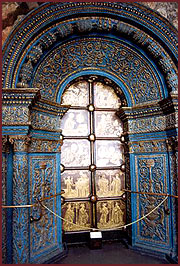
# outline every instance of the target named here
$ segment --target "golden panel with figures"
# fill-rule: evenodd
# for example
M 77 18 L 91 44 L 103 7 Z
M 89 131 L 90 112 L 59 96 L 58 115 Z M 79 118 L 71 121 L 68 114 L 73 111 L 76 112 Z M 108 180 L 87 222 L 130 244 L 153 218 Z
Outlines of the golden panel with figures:
M 74 84 L 66 88 L 62 98 L 62 103 L 66 105 L 71 105 L 69 109 L 62 119 L 61 125 L 63 137 L 63 143 L 61 151 L 61 186 L 65 193 L 63 194 L 64 200 L 62 214 L 66 221 L 63 222 L 63 227 L 65 231 L 72 232 L 84 230 L 90 230 L 90 228 L 95 228 L 106 229 L 120 226 L 125 223 L 125 206 L 123 199 L 125 184 L 124 148 L 124 144 L 121 137 L 124 129 L 122 122 L 116 114 L 121 104 L 120 100 L 115 91 L 117 89 L 116 85 L 111 87 L 107 85 L 107 79 L 101 82 L 97 76 L 84 76 L 82 81 L 75 81 Z
M 66 171 L 61 175 L 62 181 L 62 188 L 65 192 L 63 195 L 64 197 L 69 198 L 81 198 L 88 197 L 90 193 L 90 172 L 88 171 L 76 170 L 72 170 L 74 171 Z
M 104 171 L 98 170 L 96 172 L 96 188 L 97 196 L 100 197 L 107 197 L 120 196 L 124 193 L 123 190 L 125 187 L 125 183 L 124 185 L 125 179 L 125 174 L 118 170 L 108 170 Z
M 121 200 L 110 200 L 108 201 L 98 201 L 97 204 L 97 218 L 98 220 L 97 225 L 99 229 L 116 228 L 125 224 L 125 203 Z
M 90 228 L 91 221 L 90 214 L 90 206 L 89 202 L 67 202 L 69 203 L 65 203 L 62 207 L 62 215 L 64 219 L 63 222 L 63 227 L 64 231 L 81 231 L 88 230 L 88 228 Z

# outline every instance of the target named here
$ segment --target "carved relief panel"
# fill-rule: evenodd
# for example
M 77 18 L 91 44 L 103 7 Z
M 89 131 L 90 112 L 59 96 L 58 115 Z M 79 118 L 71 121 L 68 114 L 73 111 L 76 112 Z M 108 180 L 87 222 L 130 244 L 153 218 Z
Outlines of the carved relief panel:
M 141 192 L 164 193 L 168 193 L 167 165 L 167 160 L 166 155 L 161 154 L 161 155 L 155 154 L 157 155 L 146 155 L 136 156 L 135 160 L 136 172 L 137 179 L 136 180 L 136 190 Z M 169 244 L 169 217 L 165 210 L 169 208 L 169 198 L 161 206 L 148 216 L 137 224 L 137 227 L 139 238 L 142 241 L 146 240 L 154 243 Z M 141 217 L 145 215 L 155 208 L 164 198 L 163 196 L 153 195 L 147 195 L 137 195 L 137 217 Z
M 67 202 L 69 203 L 65 203 L 62 208 L 62 214 L 65 220 L 63 222 L 63 229 L 66 231 L 79 231 L 86 230 L 90 228 L 91 221 L 90 210 L 90 203 L 88 202 Z
M 114 228 L 119 227 L 125 224 L 126 207 L 124 201 L 120 200 L 117 201 L 111 200 L 107 201 L 98 201 L 97 206 L 97 214 L 98 222 L 97 224 L 99 229 Z
M 35 207 L 31 208 L 30 215 L 33 219 L 41 218 L 37 221 L 31 222 L 30 227 L 30 236 L 31 248 L 30 253 L 32 260 L 33 260 L 46 250 L 56 247 L 58 242 L 60 241 L 60 237 L 58 233 L 59 220 L 47 210 L 43 208 L 39 204 Z M 30 184 L 30 201 L 34 204 L 39 200 L 49 196 L 54 195 L 58 192 L 59 187 L 58 187 L 56 167 L 56 156 L 49 156 L 37 155 L 33 154 L 35 155 L 30 155 L 30 177 L 31 175 Z M 57 213 L 60 211 L 59 200 L 56 198 L 46 200 L 42 202 L 49 208 Z

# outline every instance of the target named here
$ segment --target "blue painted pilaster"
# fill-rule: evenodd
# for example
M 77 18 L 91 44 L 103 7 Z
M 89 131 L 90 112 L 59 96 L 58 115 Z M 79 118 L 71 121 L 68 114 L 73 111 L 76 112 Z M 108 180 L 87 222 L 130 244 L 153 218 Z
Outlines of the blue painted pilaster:
M 13 151 L 13 205 L 25 205 L 29 204 L 28 191 L 28 155 L 27 150 L 28 140 L 29 140 L 27 136 L 10 136 L 10 142 L 14 144 Z M 13 240 L 12 244 L 13 252 L 13 264 L 24 264 L 29 263 L 29 249 L 30 251 L 29 242 L 29 209 L 25 207 L 21 208 L 13 208 Z

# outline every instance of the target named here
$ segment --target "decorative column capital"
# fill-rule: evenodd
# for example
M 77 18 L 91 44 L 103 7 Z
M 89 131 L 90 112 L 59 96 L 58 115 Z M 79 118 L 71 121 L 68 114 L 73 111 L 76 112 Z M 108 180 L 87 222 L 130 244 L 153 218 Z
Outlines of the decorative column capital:
M 9 136 L 9 139 L 10 143 L 14 145 L 14 151 L 17 152 L 27 152 L 28 150 L 29 144 L 30 146 L 31 138 L 29 136 L 19 135 L 11 135 L 13 136 Z

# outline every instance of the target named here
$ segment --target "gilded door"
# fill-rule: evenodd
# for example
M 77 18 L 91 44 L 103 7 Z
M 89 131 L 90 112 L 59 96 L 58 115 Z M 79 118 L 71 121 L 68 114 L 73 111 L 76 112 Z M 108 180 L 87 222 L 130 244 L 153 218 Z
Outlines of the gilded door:
M 121 120 L 115 115 L 121 103 L 113 88 L 96 79 L 95 80 L 91 77 L 76 82 L 70 85 L 65 91 L 62 97 L 62 104 L 71 106 L 69 110 L 65 115 L 62 121 L 62 132 L 64 139 L 61 156 L 61 168 L 62 172 L 61 176 L 62 184 L 62 188 L 65 192 L 64 196 L 66 200 L 62 207 L 62 214 L 65 221 L 63 221 L 63 227 L 65 231 L 86 231 L 92 228 L 97 228 L 102 230 L 111 229 L 116 229 L 120 226 L 125 224 L 126 217 L 125 208 L 125 203 L 122 190 L 125 185 L 125 176 L 123 164 L 124 160 L 124 148 L 120 137 L 123 131 L 123 126 Z

